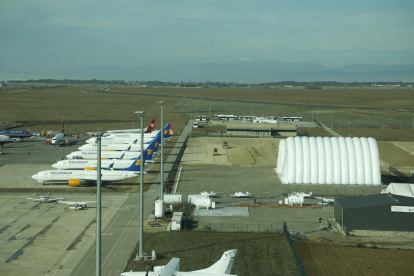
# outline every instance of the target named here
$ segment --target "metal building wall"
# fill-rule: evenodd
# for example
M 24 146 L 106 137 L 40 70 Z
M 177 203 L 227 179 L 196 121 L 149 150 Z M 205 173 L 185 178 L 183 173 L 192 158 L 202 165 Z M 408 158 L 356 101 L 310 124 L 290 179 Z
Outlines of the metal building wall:
M 414 231 L 414 212 L 391 212 L 391 206 L 406 206 L 408 205 L 403 203 L 393 204 L 387 204 L 375 206 L 369 206 L 343 209 L 341 205 L 335 202 L 334 207 L 334 215 L 336 220 L 342 225 L 342 213 L 343 215 L 343 222 L 348 230 L 366 230 L 389 231 L 406 231 L 410 232 Z

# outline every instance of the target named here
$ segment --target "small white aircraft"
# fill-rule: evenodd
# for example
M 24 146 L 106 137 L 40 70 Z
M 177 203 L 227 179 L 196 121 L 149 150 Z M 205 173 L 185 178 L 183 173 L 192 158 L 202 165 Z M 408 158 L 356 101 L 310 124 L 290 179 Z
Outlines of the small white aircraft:
M 97 201 L 59 201 L 56 203 L 61 203 L 65 204 L 74 205 L 74 206 L 69 207 L 69 209 L 80 210 L 86 209 L 88 203 L 93 203 Z
M 40 203 L 44 203 L 57 202 L 61 200 L 64 200 L 64 198 L 50 198 L 50 193 L 49 193 L 45 196 L 40 196 L 40 198 L 26 198 L 29 199 L 36 201 L 39 201 Z
M 323 201 L 317 204 L 327 205 L 330 205 L 334 203 L 334 199 L 325 198 L 319 197 L 315 197 L 316 199 L 320 199 Z
M 201 191 L 201 195 L 212 197 L 216 196 L 218 194 L 213 192 L 214 191 L 206 192 L 208 191 L 203 191 L 202 193 Z
M 48 138 L 32 136 L 31 138 L 34 139 L 39 139 L 46 140 L 45 144 L 46 143 L 48 145 L 55 145 L 62 144 L 69 145 L 69 141 L 77 139 L 77 138 L 66 139 L 64 133 L 64 125 L 62 122 L 62 131 L 50 139 Z
M 301 196 L 305 197 L 303 198 L 310 197 L 312 196 L 312 192 L 309 192 L 309 194 L 307 194 L 303 192 L 294 192 L 292 193 L 300 196 Z
M 249 194 L 248 190 L 246 193 L 239 192 L 235 192 L 235 194 L 232 194 L 229 196 L 234 197 L 240 198 L 245 197 L 250 197 L 252 196 L 250 192 Z
M 223 276 L 227 275 L 234 276 L 238 276 L 230 273 L 233 266 L 234 260 L 237 253 L 237 249 L 225 251 L 220 260 L 208 268 L 189 272 L 179 272 L 179 258 L 173 258 L 167 265 L 163 266 L 157 266 L 153 268 L 153 271 L 141 272 L 124 272 L 119 276 Z

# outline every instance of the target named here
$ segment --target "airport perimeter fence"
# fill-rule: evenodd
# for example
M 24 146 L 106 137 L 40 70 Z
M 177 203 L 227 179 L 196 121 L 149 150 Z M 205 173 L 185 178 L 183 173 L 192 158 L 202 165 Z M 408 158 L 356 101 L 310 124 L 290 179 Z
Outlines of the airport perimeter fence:
M 299 271 L 302 276 L 306 276 L 304 269 L 299 256 L 293 243 L 292 238 L 285 222 L 284 222 L 283 226 L 283 230 L 288 243 L 292 251 L 294 257 L 296 261 L 297 266 Z
M 189 138 L 188 134 L 186 138 L 187 139 L 185 139 L 175 160 L 167 176 L 166 182 L 169 184 L 170 184 L 170 180 L 171 178 L 173 183 L 174 181 L 174 179 L 172 179 L 172 176 L 175 172 L 175 170 L 182 156 L 187 144 Z M 164 189 L 167 190 L 167 189 L 168 184 Z

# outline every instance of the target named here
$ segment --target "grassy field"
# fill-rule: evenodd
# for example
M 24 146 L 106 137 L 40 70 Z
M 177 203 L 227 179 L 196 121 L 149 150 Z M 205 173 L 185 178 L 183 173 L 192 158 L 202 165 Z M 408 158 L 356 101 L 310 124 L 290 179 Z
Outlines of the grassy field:
M 382 249 L 347 247 L 341 247 L 333 245 L 328 242 L 295 242 L 295 246 L 298 252 L 307 275 L 311 276 L 315 275 L 319 276 L 342 275 L 346 276 L 351 275 L 371 275 L 375 276 L 386 275 L 397 275 L 395 276 L 412 275 L 413 268 L 412 261 L 414 255 L 414 251 L 410 250 L 386 249 Z
M 154 249 L 157 255 L 156 266 L 166 264 L 174 257 L 180 258 L 180 271 L 190 271 L 209 267 L 214 263 L 219 260 L 224 252 L 231 249 L 238 249 L 233 268 L 231 273 L 240 276 L 261 275 L 265 276 L 288 275 L 299 275 L 295 262 L 283 233 L 273 234 L 234 233 L 202 232 L 163 232 L 161 233 L 144 235 L 144 252 L 150 253 Z M 129 263 L 124 271 L 145 271 L 147 265 L 151 265 L 151 261 L 134 261 L 137 251 L 136 247 Z
M 414 95 L 413 90 L 393 89 L 328 89 L 316 90 L 294 89 L 246 89 L 216 88 L 212 89 L 115 87 L 108 91 L 99 91 L 99 88 L 83 87 L 65 87 L 11 92 L 1 94 L 0 108 L 2 117 L 0 124 L 0 128 L 29 128 L 32 132 L 44 129 L 49 130 L 59 130 L 61 120 L 66 122 L 65 132 L 80 133 L 101 130 L 140 127 L 139 119 L 133 112 L 141 109 L 146 111 L 144 125 L 146 126 L 152 118 L 157 118 L 159 127 L 160 108 L 156 101 L 165 100 L 164 112 L 166 121 L 173 122 L 177 134 L 189 118 L 194 118 L 196 114 L 208 115 L 220 114 L 250 115 L 263 116 L 269 115 L 278 116 L 301 116 L 306 121 L 318 120 L 337 131 L 341 128 L 342 135 L 360 136 L 368 135 L 381 140 L 414 141 L 413 129 Z

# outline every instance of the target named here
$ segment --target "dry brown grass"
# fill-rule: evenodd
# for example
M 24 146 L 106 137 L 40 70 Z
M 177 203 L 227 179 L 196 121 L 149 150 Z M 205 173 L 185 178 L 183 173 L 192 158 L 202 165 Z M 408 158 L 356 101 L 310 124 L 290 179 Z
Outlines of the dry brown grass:
M 141 92 L 160 94 L 173 94 L 204 97 L 249 100 L 278 102 L 283 103 L 299 103 L 306 104 L 329 105 L 361 106 L 376 107 L 403 108 L 412 108 L 414 105 L 414 90 L 392 89 L 325 89 L 317 90 L 295 89 L 271 89 L 249 88 L 176 88 L 152 87 L 148 88 L 130 87 L 114 87 L 112 91 Z
M 295 242 L 295 246 L 298 252 L 305 270 L 306 274 L 310 276 L 315 275 L 321 276 L 326 275 L 400 275 L 412 275 L 412 260 L 414 256 L 414 251 L 397 250 L 364 248 L 354 248 L 333 246 L 330 242 Z

